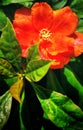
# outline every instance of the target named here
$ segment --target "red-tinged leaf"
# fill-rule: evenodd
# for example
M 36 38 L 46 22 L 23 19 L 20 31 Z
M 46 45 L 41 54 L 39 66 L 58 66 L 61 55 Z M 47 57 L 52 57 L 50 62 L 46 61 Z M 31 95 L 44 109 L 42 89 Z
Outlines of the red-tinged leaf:
M 21 102 L 21 101 L 20 97 L 23 86 L 23 79 L 20 79 L 12 85 L 10 89 L 10 90 L 12 97 L 14 97 L 20 104 Z

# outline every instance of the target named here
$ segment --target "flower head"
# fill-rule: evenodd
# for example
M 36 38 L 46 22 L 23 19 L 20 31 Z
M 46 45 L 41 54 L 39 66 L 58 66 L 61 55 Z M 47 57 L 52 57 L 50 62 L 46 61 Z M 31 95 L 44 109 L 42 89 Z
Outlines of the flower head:
M 52 60 L 54 61 L 51 66 L 51 68 L 59 69 L 57 68 L 63 68 L 65 64 L 67 64 L 70 60 L 71 57 L 75 57 L 80 55 L 83 51 L 83 34 L 81 34 L 77 32 L 74 31 L 76 30 L 78 23 L 78 18 L 76 14 L 72 11 L 70 7 L 68 7 L 68 6 L 61 9 L 55 10 L 52 9 L 50 5 L 49 5 L 45 2 L 41 2 L 39 3 L 35 3 L 32 7 L 31 9 L 24 7 L 21 8 L 16 10 L 14 19 L 13 24 L 13 26 L 15 30 L 17 38 L 22 49 L 22 56 L 25 57 L 26 57 L 28 50 L 29 47 L 34 44 L 39 44 L 39 49 L 40 57 L 43 59 L 48 60 Z

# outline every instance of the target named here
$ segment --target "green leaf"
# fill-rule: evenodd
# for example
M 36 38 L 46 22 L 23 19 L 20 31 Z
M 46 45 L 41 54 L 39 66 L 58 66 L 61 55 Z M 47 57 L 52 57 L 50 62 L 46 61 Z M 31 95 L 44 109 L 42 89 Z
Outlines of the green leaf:
M 10 93 L 9 92 L 8 90 L 6 93 L 1 96 L 0 97 L 0 130 L 2 130 L 3 127 L 6 123 L 9 117 L 11 109 L 12 102 L 12 98 Z
M 41 112 L 42 111 L 38 100 L 35 94 L 35 92 L 31 86 L 31 84 L 30 83 L 25 81 L 26 83 L 26 84 L 23 90 L 25 90 L 22 92 L 24 92 L 23 96 L 21 100 L 23 101 L 20 107 L 21 108 L 20 112 L 21 116 L 20 114 L 22 121 L 23 124 L 27 130 L 40 130 L 40 127 L 42 123 L 42 119 L 41 121 L 42 117 Z M 22 130 L 24 130 L 23 128 Z
M 33 3 L 34 0 L 29 0 L 31 1 L 27 1 L 19 2 L 19 4 L 21 4 L 23 6 L 30 8 L 32 7 Z
M 53 91 L 49 91 L 49 90 L 42 87 L 38 85 L 32 83 L 32 85 L 35 91 L 40 102 L 44 112 L 44 116 L 45 118 L 50 120 L 51 121 L 57 126 L 63 128 L 79 128 L 79 127 L 83 128 L 83 122 L 79 121 L 82 120 L 83 120 L 83 111 L 75 104 L 74 103 L 74 102 L 65 95 L 63 95 L 60 93 Z
M 36 60 L 40 59 L 39 51 L 38 50 L 38 46 L 39 48 L 38 44 L 34 44 L 36 45 L 31 46 L 28 51 L 28 56 L 26 60 L 28 65 L 28 62 L 32 60 Z
M 57 9 L 61 8 L 65 6 L 67 2 L 67 0 L 60 0 L 62 1 L 58 0 L 52 0 L 53 9 Z
M 70 6 L 73 10 L 74 11 L 76 12 L 79 17 L 79 18 L 83 18 L 83 0 L 74 0 L 70 2 Z
M 0 11 L 0 31 L 2 31 L 5 26 L 7 22 L 7 19 L 5 15 L 1 9 Z
M 82 83 L 83 83 L 83 77 L 82 79 L 83 75 L 83 55 L 79 55 L 81 56 L 74 58 L 70 61 L 69 65 L 72 69 L 72 70 L 79 78 Z M 79 70 L 81 71 L 78 71 Z
M 5 58 L 5 57 L 2 51 L 0 49 L 0 56 L 1 58 Z
M 45 60 L 47 61 L 43 60 L 31 60 L 27 65 L 25 72 L 25 76 L 27 80 L 32 81 L 33 81 L 37 82 L 43 78 L 49 69 L 50 65 L 51 65 L 52 61 Z
M 26 130 L 26 128 L 23 122 L 21 113 L 22 113 L 23 102 L 25 97 L 25 94 L 23 90 L 21 98 L 22 103 L 20 104 L 19 111 L 20 123 L 20 127 L 21 129 L 19 130 Z
M 18 76 L 14 77 L 16 76 L 12 77 L 8 77 L 4 78 L 4 80 L 9 87 L 9 88 L 20 78 Z
M 63 69 L 64 73 L 64 74 L 66 77 L 68 82 L 80 92 L 81 90 L 79 89 L 83 89 L 83 87 L 79 81 L 77 77 L 69 66 L 67 67 L 66 67 Z
M 63 69 L 64 73 L 64 74 L 66 78 L 70 85 L 71 83 L 72 87 L 73 87 L 77 90 L 80 100 L 79 99 L 79 104 L 83 109 L 83 85 L 79 82 L 78 78 L 74 73 L 70 67 L 66 67 Z
M 77 31 L 83 33 L 83 19 L 80 19 L 78 26 Z
M 55 71 L 50 69 L 48 72 L 47 77 L 47 84 L 46 88 L 52 90 L 59 92 L 64 94 L 66 92 L 64 92 L 62 87 L 59 81 L 58 80 L 58 79 L 55 72 L 53 72 Z
M 2 2 L 0 2 L 0 5 L 7 5 L 15 3 L 26 3 L 27 2 L 28 3 L 33 1 L 35 0 L 2 0 Z
M 0 58 L 0 75 L 9 76 L 7 77 L 12 77 L 15 73 L 15 72 L 12 66 L 7 60 Z
M 6 59 L 14 66 L 19 70 L 20 69 L 21 57 L 21 50 L 15 35 L 11 22 L 10 23 L 9 19 L 7 19 L 7 23 L 5 27 L 2 32 L 2 34 L 0 40 L 0 50 L 1 50 L 5 57 L 5 59 Z

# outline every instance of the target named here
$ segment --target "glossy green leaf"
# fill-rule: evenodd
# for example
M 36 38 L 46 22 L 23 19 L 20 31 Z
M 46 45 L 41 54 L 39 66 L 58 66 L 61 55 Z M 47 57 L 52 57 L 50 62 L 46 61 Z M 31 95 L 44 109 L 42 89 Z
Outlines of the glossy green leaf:
M 6 5 L 16 3 L 22 3 L 27 2 L 28 3 L 34 1 L 32 0 L 2 0 L 0 3 L 0 5 Z
M 5 59 L 6 59 L 14 66 L 19 70 L 20 69 L 21 57 L 21 50 L 15 35 L 11 22 L 10 23 L 9 19 L 7 19 L 7 23 L 5 27 L 2 32 L 2 34 L 0 40 L 0 50 L 1 50 L 5 57 Z
M 38 49 L 38 44 L 34 44 L 36 45 L 31 46 L 28 51 L 28 56 L 26 60 L 28 65 L 28 62 L 32 60 L 36 60 L 40 59 L 40 57 Z
M 24 125 L 25 126 L 27 130 L 40 130 L 40 127 L 42 123 L 42 117 L 41 113 L 42 109 L 41 110 L 40 104 L 38 100 L 32 87 L 31 88 L 31 84 L 29 82 L 25 81 L 26 83 L 25 82 L 26 85 L 23 90 L 24 94 L 21 96 L 23 96 L 21 100 L 23 101 L 21 105 L 20 103 L 20 110 L 21 108 L 20 112 L 21 116 L 20 114 L 22 121 L 22 125 Z M 24 130 L 23 128 L 22 130 Z
M 83 0 L 73 0 L 70 2 L 70 6 L 73 10 L 74 11 L 76 12 L 79 17 L 79 18 L 83 18 Z
M 7 60 L 0 58 L 0 75 L 9 76 L 7 77 L 12 77 L 15 73 L 15 72 L 12 66 Z
M 64 70 L 63 70 L 68 82 L 79 91 L 82 91 L 79 89 L 83 89 L 83 87 L 77 78 L 77 77 L 74 73 L 70 67 L 65 67 Z
M 22 94 L 21 99 L 22 102 L 19 107 L 19 111 L 20 123 L 20 130 L 26 130 L 26 127 L 25 127 L 23 122 L 21 113 L 22 113 L 23 102 L 25 97 L 25 92 L 23 90 Z
M 57 9 L 61 8 L 65 6 L 67 2 L 67 0 L 60 0 L 62 1 L 58 0 L 52 0 L 53 9 Z
M 82 77 L 83 77 L 83 55 L 80 55 L 79 57 L 74 58 L 70 61 L 69 65 L 72 68 L 72 71 L 79 77 L 80 81 L 83 81 L 83 78 Z M 78 70 L 80 70 L 79 72 Z M 82 83 L 83 83 L 83 82 Z
M 25 72 L 25 76 L 27 80 L 31 81 L 35 81 L 36 82 L 42 79 L 48 71 L 50 66 L 52 62 L 53 61 L 49 61 L 45 60 L 47 61 L 43 60 L 31 60 L 27 65 L 26 71 Z
M 83 107 L 83 86 L 79 81 L 77 77 L 74 73 L 70 67 L 65 67 L 64 70 L 64 74 L 67 79 L 68 83 L 69 81 L 69 84 L 73 85 L 71 86 L 73 87 L 77 90 L 80 100 L 79 99 L 79 104 L 83 109 L 82 105 Z
M 65 95 L 62 95 L 62 94 L 55 91 L 49 91 L 49 90 L 35 84 L 32 84 L 33 87 L 36 93 L 39 100 L 44 111 L 44 116 L 45 118 L 50 120 L 57 126 L 63 128 L 70 128 L 70 127 L 75 129 L 76 128 L 82 127 L 83 129 L 83 124 L 80 120 L 79 122 L 80 119 L 83 120 L 83 111 L 75 104 L 74 103 L 74 102 Z
M 0 31 L 2 31 L 2 30 L 5 26 L 7 22 L 7 19 L 5 15 L 1 9 L 0 12 Z
M 32 7 L 33 3 L 34 0 L 30 0 L 32 1 L 27 1 L 19 2 L 20 5 L 30 8 Z
M 8 90 L 6 93 L 1 96 L 0 97 L 0 130 L 2 130 L 3 126 L 5 125 L 8 120 L 11 110 L 12 100 L 11 94 L 10 94 Z
M 5 58 L 5 57 L 2 51 L 0 49 L 0 56 L 1 58 Z
M 80 19 L 78 26 L 77 31 L 83 33 L 83 19 Z
M 64 92 L 62 87 L 59 81 L 58 80 L 58 79 L 55 72 L 53 72 L 55 71 L 50 69 L 48 72 L 47 77 L 47 84 L 46 88 L 51 90 L 59 92 L 64 94 L 66 92 Z
M 4 78 L 4 80 L 9 87 L 9 88 L 16 82 L 18 82 L 16 81 L 20 78 L 16 76 L 17 77 L 13 76 L 15 77 L 8 77 Z

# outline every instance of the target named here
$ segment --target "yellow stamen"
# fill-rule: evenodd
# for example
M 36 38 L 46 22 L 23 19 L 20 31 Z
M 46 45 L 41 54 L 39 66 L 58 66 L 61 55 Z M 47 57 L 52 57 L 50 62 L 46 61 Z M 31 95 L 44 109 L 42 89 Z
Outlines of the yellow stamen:
M 49 39 L 52 34 L 48 29 L 42 29 L 39 34 L 40 38 L 43 38 L 45 40 Z

